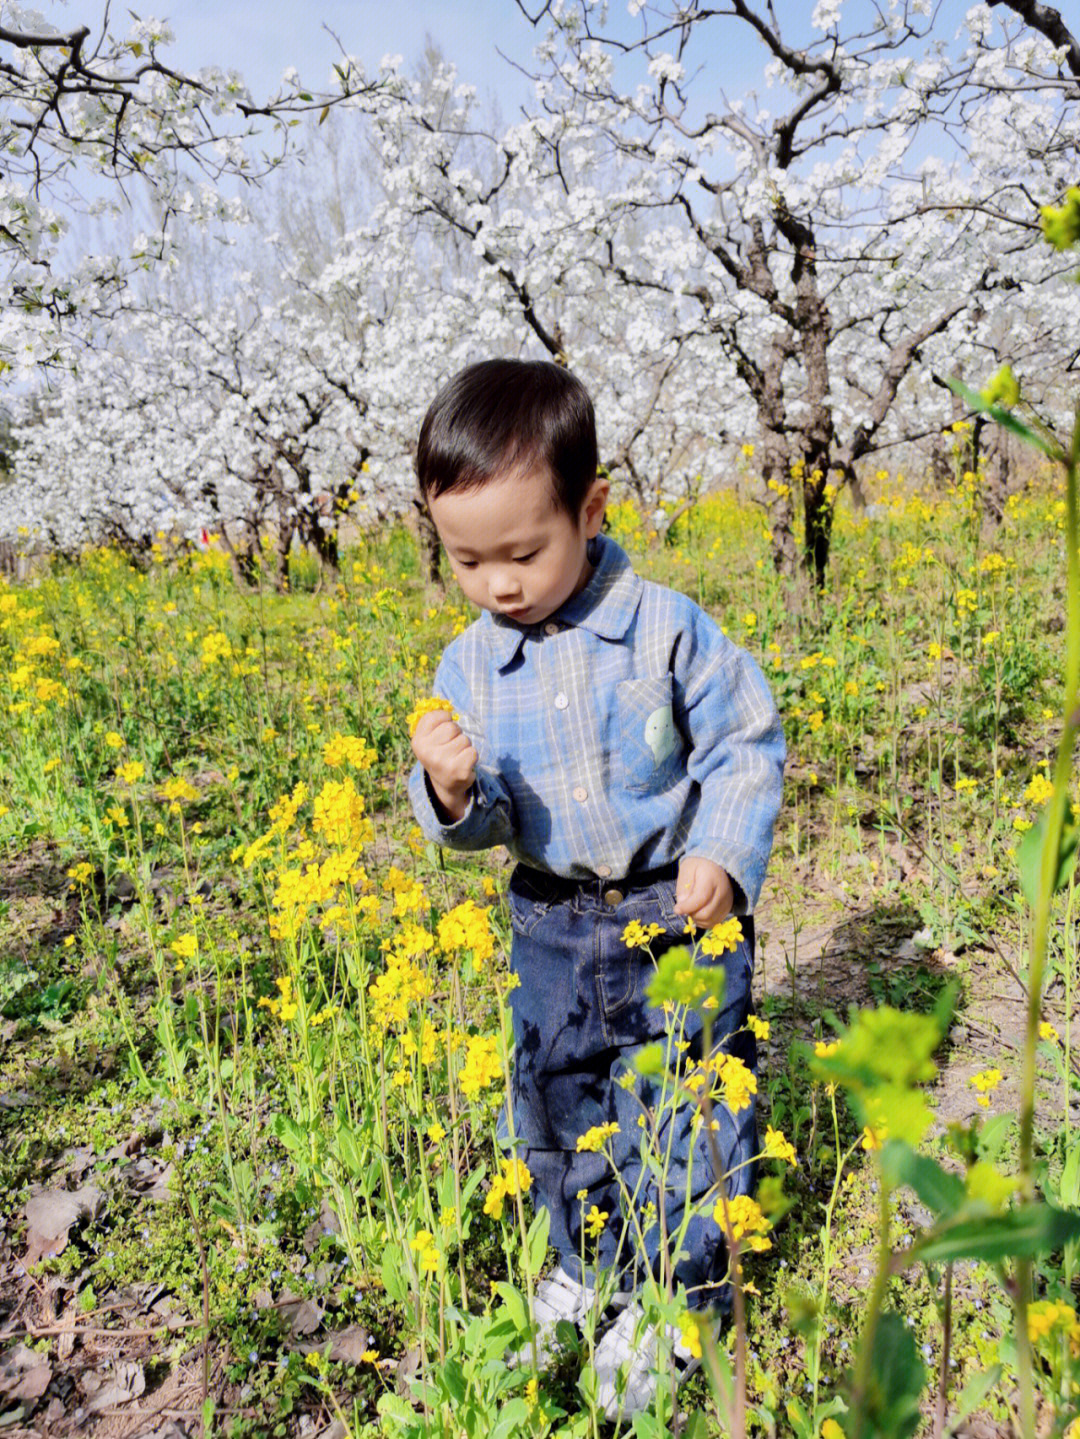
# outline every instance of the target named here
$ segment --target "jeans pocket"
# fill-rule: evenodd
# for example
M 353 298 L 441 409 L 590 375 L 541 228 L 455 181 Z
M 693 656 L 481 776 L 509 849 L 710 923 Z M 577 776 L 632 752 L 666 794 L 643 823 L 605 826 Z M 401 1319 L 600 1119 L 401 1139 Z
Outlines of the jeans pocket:
M 647 794 L 661 792 L 679 771 L 683 750 L 682 739 L 674 722 L 671 674 L 661 676 L 623 681 L 616 686 L 616 698 L 619 726 L 623 786 L 630 792 Z
M 521 879 L 515 874 L 511 879 L 507 892 L 507 899 L 512 929 L 516 933 L 525 937 L 530 936 L 551 908 L 552 901 L 536 894 L 529 882 Z

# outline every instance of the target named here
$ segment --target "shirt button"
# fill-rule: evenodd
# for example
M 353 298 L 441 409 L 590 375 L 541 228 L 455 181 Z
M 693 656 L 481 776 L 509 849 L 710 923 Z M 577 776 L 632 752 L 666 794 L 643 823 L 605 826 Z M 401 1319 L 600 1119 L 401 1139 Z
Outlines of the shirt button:
M 598 866 L 597 865 L 596 874 L 601 878 L 606 878 L 610 876 L 611 870 L 609 866 L 603 864 Z
M 565 710 L 568 706 L 569 700 L 565 693 L 560 692 L 555 696 L 554 703 L 556 708 L 560 710 Z
M 581 786 L 577 786 L 572 791 L 572 796 L 575 801 L 580 802 L 585 802 L 588 797 L 588 793 L 585 787 Z
M 603 902 L 610 907 L 614 908 L 621 904 L 624 898 L 624 893 L 615 888 L 604 890 L 603 897 Z
M 553 622 L 549 622 L 544 625 L 544 633 L 549 636 L 553 636 L 559 632 L 559 625 Z

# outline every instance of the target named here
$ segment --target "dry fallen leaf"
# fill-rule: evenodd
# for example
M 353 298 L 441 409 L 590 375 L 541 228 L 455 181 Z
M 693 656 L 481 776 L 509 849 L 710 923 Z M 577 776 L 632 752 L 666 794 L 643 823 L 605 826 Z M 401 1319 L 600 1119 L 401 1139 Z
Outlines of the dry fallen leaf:
M 117 1363 L 110 1374 L 88 1374 L 83 1376 L 81 1381 L 88 1398 L 86 1409 L 91 1414 L 122 1405 L 141 1395 L 146 1389 L 145 1375 L 141 1364 L 130 1361 Z
M 62 1331 L 58 1338 L 57 1357 L 62 1361 L 69 1359 L 74 1349 L 76 1324 L 76 1303 L 73 1298 L 67 1305 L 60 1323 Z
M 277 1307 L 282 1317 L 293 1335 L 307 1335 L 313 1333 L 321 1324 L 325 1311 L 316 1301 L 309 1299 L 301 1299 L 286 1288 Z
M 45 1356 L 21 1344 L 4 1355 L 0 1363 L 0 1393 L 6 1401 L 37 1400 L 45 1391 L 52 1377 L 52 1367 Z
M 45 1191 L 31 1197 L 27 1202 L 25 1210 L 27 1222 L 27 1251 L 23 1261 L 27 1268 L 44 1257 L 59 1254 L 66 1245 L 70 1229 L 83 1218 L 96 1218 L 104 1207 L 105 1195 L 97 1186 L 90 1184 L 74 1191 L 60 1190 Z
M 324 1352 L 328 1341 L 330 1345 L 328 1356 L 330 1362 L 344 1362 L 354 1365 L 361 1364 L 363 1354 L 371 1348 L 370 1332 L 360 1325 L 352 1325 L 326 1337 L 320 1341 L 308 1341 L 292 1346 L 300 1353 Z

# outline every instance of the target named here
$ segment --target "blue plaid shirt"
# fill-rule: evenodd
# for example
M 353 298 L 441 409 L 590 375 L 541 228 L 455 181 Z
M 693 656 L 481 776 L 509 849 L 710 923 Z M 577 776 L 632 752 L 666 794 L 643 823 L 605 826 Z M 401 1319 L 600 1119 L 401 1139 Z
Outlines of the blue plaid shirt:
M 476 779 L 461 820 L 442 823 L 423 769 L 417 763 L 410 778 L 410 799 L 424 834 L 443 845 L 467 851 L 501 844 L 529 866 L 571 879 L 620 878 L 666 865 L 688 854 L 720 864 L 737 885 L 736 911 L 752 911 L 763 881 L 780 804 L 785 748 L 780 720 L 760 668 L 683 594 L 639 578 L 619 545 L 601 535 L 588 548 L 594 570 L 586 586 L 544 623 L 525 626 L 487 612 L 446 648 L 434 678 L 434 692 L 448 700 L 479 756 Z

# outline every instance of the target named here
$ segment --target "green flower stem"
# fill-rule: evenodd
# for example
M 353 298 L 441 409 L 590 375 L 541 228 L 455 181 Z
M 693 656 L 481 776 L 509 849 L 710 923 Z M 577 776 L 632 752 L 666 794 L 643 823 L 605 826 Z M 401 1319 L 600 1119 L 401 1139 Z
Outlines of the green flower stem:
M 1020 1178 L 1023 1192 L 1029 1196 L 1034 1190 L 1033 1162 L 1036 1054 L 1052 907 L 1072 766 L 1072 754 L 1080 723 L 1080 530 L 1078 511 L 1077 480 L 1080 469 L 1080 410 L 1078 406 L 1069 452 L 1058 455 L 1066 468 L 1066 518 L 1065 531 L 1067 595 L 1066 606 L 1065 716 L 1054 769 L 1054 792 L 1047 805 L 1046 829 L 1041 859 L 1039 892 L 1033 920 L 1028 985 L 1027 1021 L 1022 1069 L 1020 1107 Z M 1027 1325 L 1027 1309 L 1031 1292 L 1032 1262 L 1024 1258 L 1017 1265 L 1014 1301 L 1020 1388 L 1022 1431 L 1025 1439 L 1034 1439 L 1035 1425 L 1031 1354 Z
M 850 1439 L 862 1439 L 871 1432 L 868 1428 L 865 1407 L 872 1363 L 873 1348 L 878 1320 L 883 1311 L 890 1270 L 891 1254 L 889 1240 L 891 1190 L 885 1183 L 879 1165 L 879 1237 L 878 1260 L 871 1291 L 868 1297 L 865 1323 L 860 1337 L 852 1384 L 851 1407 L 854 1417 L 854 1425 Z

